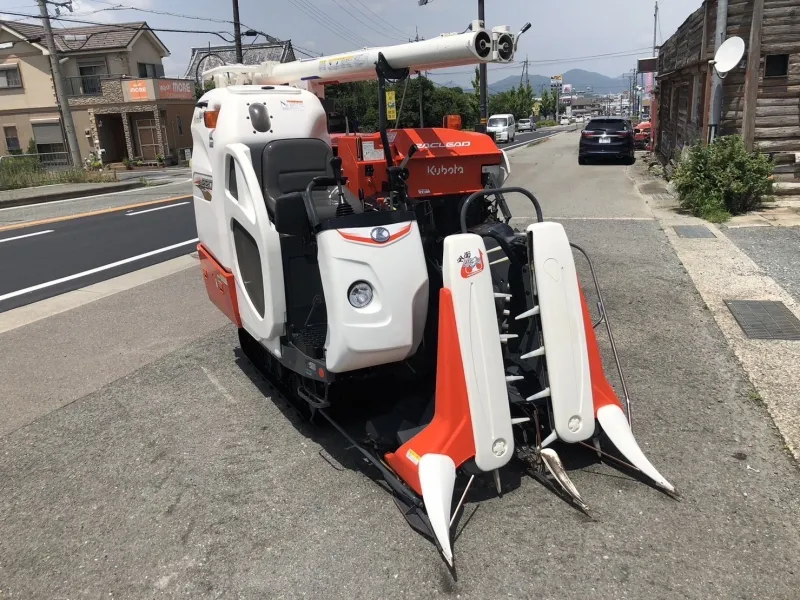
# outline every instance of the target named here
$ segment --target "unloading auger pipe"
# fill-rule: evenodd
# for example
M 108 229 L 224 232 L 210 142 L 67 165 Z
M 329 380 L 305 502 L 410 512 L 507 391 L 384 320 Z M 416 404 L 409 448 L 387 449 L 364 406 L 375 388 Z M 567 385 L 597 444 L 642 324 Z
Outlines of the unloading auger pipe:
M 420 71 L 493 62 L 493 33 L 483 28 L 478 21 L 473 21 L 470 32 L 454 34 L 443 34 L 430 39 L 389 46 L 362 49 L 350 52 L 285 63 L 266 62 L 259 65 L 223 65 L 204 72 L 203 78 L 225 73 L 251 75 L 253 84 L 262 85 L 294 84 L 300 82 L 309 82 L 320 85 L 376 79 L 375 65 L 380 53 L 393 68 Z M 513 62 L 513 47 L 509 52 L 497 62 Z M 513 40 L 514 36 L 504 31 L 501 35 Z M 507 30 L 507 27 L 494 28 Z

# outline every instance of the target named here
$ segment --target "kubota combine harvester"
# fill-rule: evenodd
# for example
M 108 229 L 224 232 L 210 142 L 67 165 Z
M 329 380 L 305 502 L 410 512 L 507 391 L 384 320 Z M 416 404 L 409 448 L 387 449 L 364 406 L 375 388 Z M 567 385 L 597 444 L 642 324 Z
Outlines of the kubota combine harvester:
M 466 33 L 284 64 L 225 65 L 204 73 L 217 83 L 197 104 L 192 123 L 194 202 L 202 269 L 210 299 L 237 325 L 242 350 L 285 396 L 310 418 L 326 418 L 382 476 L 410 524 L 433 540 L 452 567 L 451 525 L 474 478 L 491 474 L 500 493 L 501 470 L 515 457 L 530 465 L 531 472 L 586 510 L 586 505 L 568 477 L 555 450 L 558 444 L 579 444 L 631 467 L 671 494 L 675 490 L 642 453 L 631 432 L 629 398 L 622 378 L 625 406 L 605 378 L 594 328 L 607 318 L 598 287 L 599 323 L 593 323 L 576 272 L 572 246 L 560 224 L 544 221 L 537 199 L 526 189 L 502 187 L 511 169 L 505 155 L 485 134 L 445 128 L 386 130 L 385 81 L 401 81 L 409 72 L 485 62 L 512 62 L 519 35 L 502 26 L 487 30 L 476 20 Z M 340 136 L 334 158 L 321 101 L 326 84 L 378 78 L 381 127 L 379 133 Z M 519 192 L 533 203 L 538 218 L 522 232 L 514 231 L 505 195 Z M 453 490 L 459 474 L 468 482 L 454 511 Z M 616 450 L 601 447 L 601 431 Z

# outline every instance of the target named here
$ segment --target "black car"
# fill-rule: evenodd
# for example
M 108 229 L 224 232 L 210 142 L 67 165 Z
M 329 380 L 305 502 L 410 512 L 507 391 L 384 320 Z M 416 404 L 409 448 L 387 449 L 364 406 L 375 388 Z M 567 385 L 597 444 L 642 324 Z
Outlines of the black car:
M 615 158 L 624 159 L 628 165 L 635 163 L 634 140 L 634 132 L 631 123 L 626 117 L 594 117 L 589 121 L 581 133 L 578 162 L 582 165 L 592 158 Z

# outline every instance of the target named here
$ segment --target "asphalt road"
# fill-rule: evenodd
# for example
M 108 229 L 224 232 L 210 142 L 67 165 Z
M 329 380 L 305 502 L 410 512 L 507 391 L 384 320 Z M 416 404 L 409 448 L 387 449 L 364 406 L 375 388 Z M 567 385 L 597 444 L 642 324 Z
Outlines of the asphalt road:
M 562 453 L 574 482 L 592 508 L 593 518 L 585 518 L 540 485 L 512 469 L 503 472 L 504 495 L 497 497 L 490 479 L 478 483 L 469 496 L 454 545 L 459 579 L 454 582 L 431 543 L 412 532 L 383 489 L 366 477 L 361 463 L 334 432 L 301 424 L 240 355 L 235 330 L 207 302 L 198 269 L 194 268 L 1 334 L 0 344 L 7 356 L 0 364 L 0 406 L 19 419 L 0 439 L 0 589 L 4 598 L 120 597 L 213 598 L 534 598 L 549 599 L 796 598 L 800 584 L 798 524 L 800 508 L 797 468 L 678 258 L 621 165 L 577 166 L 577 135 L 567 134 L 513 154 L 513 182 L 534 188 L 547 216 L 563 222 L 571 239 L 589 250 L 597 268 L 634 404 L 633 430 L 643 451 L 683 495 L 678 502 L 594 459 L 592 453 Z M 600 335 L 608 374 L 613 372 L 604 336 Z M 588 280 L 585 264 L 578 262 L 582 281 Z
M 552 136 L 567 128 L 565 127 L 553 127 L 542 130 L 538 130 L 534 132 L 517 133 L 513 142 L 509 143 L 501 143 L 497 146 L 504 150 L 508 150 L 525 146 L 529 143 L 534 140 Z
M 175 200 L 93 215 L 54 221 L 46 219 L 30 226 L 0 231 L 0 312 L 76 289 L 194 251 L 196 246 L 196 229 L 191 198 L 185 197 Z

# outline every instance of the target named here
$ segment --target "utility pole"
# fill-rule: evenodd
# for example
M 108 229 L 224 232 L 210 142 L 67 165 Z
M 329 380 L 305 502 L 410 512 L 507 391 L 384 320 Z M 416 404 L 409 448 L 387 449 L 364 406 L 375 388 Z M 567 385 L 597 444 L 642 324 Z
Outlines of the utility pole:
M 422 83 L 423 73 L 419 71 L 418 75 L 419 99 L 419 107 L 420 127 L 423 128 L 424 126 L 423 103 L 423 87 Z M 415 41 L 419 41 L 418 29 L 415 25 Z
M 713 142 L 718 133 L 722 110 L 722 79 L 716 71 L 717 70 L 712 68 L 711 105 L 709 119 L 709 131 L 708 142 Z M 716 31 L 715 29 L 714 48 L 715 54 L 724 41 L 727 34 L 727 24 L 728 0 L 717 0 Z
M 485 131 L 488 115 L 488 94 L 487 65 L 485 62 L 480 62 L 479 67 L 480 121 L 481 131 Z M 478 0 L 478 18 L 481 23 L 485 28 L 485 13 L 484 0 Z
M 57 100 L 61 111 L 68 149 L 73 167 L 81 167 L 81 157 L 70 106 L 64 90 L 64 82 L 62 77 L 55 43 L 45 0 L 37 0 L 39 6 L 42 23 L 44 28 Z
M 653 56 L 656 56 L 657 46 L 657 40 L 656 36 L 658 19 L 658 0 L 655 1 L 654 18 L 653 43 Z
M 239 64 L 243 64 L 242 39 L 241 33 L 238 0 L 232 0 L 233 6 L 233 15 L 234 33 L 236 53 L 236 62 Z

